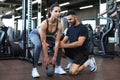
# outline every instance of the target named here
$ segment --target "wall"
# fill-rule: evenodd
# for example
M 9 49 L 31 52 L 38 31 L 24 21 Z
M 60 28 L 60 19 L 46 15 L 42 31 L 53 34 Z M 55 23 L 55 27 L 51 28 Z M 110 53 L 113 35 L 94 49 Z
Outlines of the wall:
M 99 6 L 93 6 L 95 7 L 91 8 L 80 10 L 81 9 L 77 10 L 76 11 L 76 12 L 78 16 L 79 19 L 91 18 L 95 17 L 93 18 L 97 18 L 97 16 L 97 15 L 99 12 Z M 65 28 L 66 30 L 67 25 L 68 27 L 67 21 L 63 21 L 65 20 L 63 19 L 67 17 L 63 16 L 65 17 L 61 19 L 63 26 L 63 32 Z M 98 19 L 97 19 L 96 24 L 100 23 L 98 21 Z M 95 27 L 96 27 L 96 26 L 95 25 Z
M 88 18 L 95 17 L 96 18 L 99 11 L 99 7 L 95 6 L 96 7 L 85 9 L 77 11 L 77 16 L 78 14 L 79 18 Z

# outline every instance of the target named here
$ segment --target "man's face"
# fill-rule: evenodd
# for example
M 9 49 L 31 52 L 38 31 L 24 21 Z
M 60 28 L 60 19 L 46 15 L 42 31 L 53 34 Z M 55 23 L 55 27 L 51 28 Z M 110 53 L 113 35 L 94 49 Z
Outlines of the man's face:
M 67 19 L 70 26 L 71 25 L 75 25 L 76 23 L 76 17 L 73 15 L 68 15 Z

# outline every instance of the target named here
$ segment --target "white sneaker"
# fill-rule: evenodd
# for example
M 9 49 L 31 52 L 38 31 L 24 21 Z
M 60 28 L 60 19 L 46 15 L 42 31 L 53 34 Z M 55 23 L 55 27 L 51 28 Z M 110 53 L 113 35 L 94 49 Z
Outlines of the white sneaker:
M 89 64 L 90 70 L 91 72 L 95 72 L 97 69 L 97 67 L 96 62 L 94 57 L 93 57 L 89 60 L 91 60 L 90 66 Z
M 55 68 L 55 74 L 62 74 L 60 75 L 65 74 L 66 74 L 66 71 L 63 70 L 61 66 L 59 66 Z
M 38 65 L 41 66 L 42 64 L 42 62 L 40 61 L 38 61 Z
M 68 63 L 66 67 L 65 68 L 65 69 L 67 72 L 70 68 L 72 64 L 73 63 Z
M 32 77 L 34 78 L 36 78 L 40 77 L 39 72 L 38 74 L 37 68 L 33 68 L 32 73 Z

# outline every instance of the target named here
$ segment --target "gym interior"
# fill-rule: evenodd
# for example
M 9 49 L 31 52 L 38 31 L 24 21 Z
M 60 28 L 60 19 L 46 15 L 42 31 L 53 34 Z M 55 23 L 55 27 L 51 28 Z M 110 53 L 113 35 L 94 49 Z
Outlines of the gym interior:
M 39 64 L 38 69 L 40 73 L 40 78 L 34 79 L 37 80 L 119 80 L 120 78 L 120 38 L 120 0 L 0 0 L 0 80 L 34 80 L 31 75 L 32 64 L 33 60 L 33 46 L 28 36 L 30 34 L 31 30 L 38 27 L 44 19 L 46 19 L 47 15 L 46 15 L 48 7 L 52 4 L 56 2 L 58 2 L 60 7 L 61 7 L 61 13 L 60 20 L 62 24 L 63 33 L 65 29 L 69 26 L 66 17 L 68 10 L 75 10 L 79 18 L 80 22 L 88 26 L 89 33 L 90 39 L 92 43 L 90 46 L 91 52 L 90 56 L 94 56 L 96 60 L 97 67 L 97 71 L 95 72 L 91 72 L 87 69 L 83 70 L 80 74 L 76 76 L 72 76 L 68 74 L 64 75 L 55 75 L 52 77 L 47 77 L 45 73 L 45 71 L 42 64 L 43 60 L 43 55 L 41 51 L 38 66 Z M 67 64 L 67 62 L 64 56 L 62 58 L 62 67 L 64 68 Z

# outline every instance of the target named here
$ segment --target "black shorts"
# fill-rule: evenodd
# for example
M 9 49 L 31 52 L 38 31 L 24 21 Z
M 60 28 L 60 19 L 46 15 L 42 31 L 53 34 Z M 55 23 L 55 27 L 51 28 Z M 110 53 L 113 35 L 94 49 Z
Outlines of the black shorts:
M 82 65 L 88 60 L 88 56 L 84 50 L 84 52 L 80 52 L 78 53 L 75 49 L 71 48 L 66 48 L 65 51 L 65 55 L 74 61 L 72 62 L 76 64 Z

